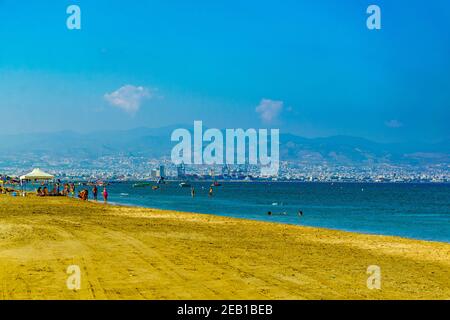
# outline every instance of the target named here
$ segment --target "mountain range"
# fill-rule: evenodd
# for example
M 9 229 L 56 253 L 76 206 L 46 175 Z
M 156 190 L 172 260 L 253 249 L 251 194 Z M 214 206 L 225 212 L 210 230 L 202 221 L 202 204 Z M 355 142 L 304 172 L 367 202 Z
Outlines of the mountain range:
M 139 128 L 128 130 L 118 130 L 100 131 L 89 133 L 79 133 L 71 131 L 48 133 L 21 134 L 11 135 L 0 135 L 0 161 L 4 164 L 15 159 L 37 158 L 42 157 L 53 159 L 62 158 L 83 159 L 96 159 L 106 156 L 124 156 L 154 158 L 168 158 L 175 143 L 170 140 L 171 133 L 177 128 L 189 128 L 189 126 L 178 125 L 159 128 Z M 335 136 L 320 138 L 307 138 L 289 134 L 280 134 L 280 160 L 293 161 L 306 164 L 358 165 L 386 163 L 404 165 L 450 164 L 450 139 L 445 140 L 438 143 L 381 143 L 362 138 L 347 136 Z

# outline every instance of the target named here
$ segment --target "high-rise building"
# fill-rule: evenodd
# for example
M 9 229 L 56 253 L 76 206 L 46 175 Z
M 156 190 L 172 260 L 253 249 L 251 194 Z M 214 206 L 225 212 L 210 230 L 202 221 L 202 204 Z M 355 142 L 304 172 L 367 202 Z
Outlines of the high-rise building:
M 228 165 L 224 165 L 222 168 L 222 174 L 224 177 L 228 177 L 230 174 L 230 167 L 229 169 Z
M 184 179 L 186 175 L 185 166 L 183 162 L 181 164 L 177 166 L 177 174 L 178 178 L 183 179 Z
M 160 165 L 159 170 L 159 177 L 164 178 L 165 178 L 165 167 L 164 165 Z

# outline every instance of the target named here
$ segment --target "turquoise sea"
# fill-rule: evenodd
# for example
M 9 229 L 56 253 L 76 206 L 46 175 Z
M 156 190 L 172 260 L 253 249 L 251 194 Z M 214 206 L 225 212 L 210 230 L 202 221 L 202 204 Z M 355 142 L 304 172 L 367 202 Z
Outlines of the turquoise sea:
M 157 190 L 147 187 L 134 188 L 132 183 L 116 183 L 109 186 L 110 201 L 121 204 L 176 210 L 186 212 L 194 212 L 266 221 L 328 228 L 374 234 L 393 235 L 419 239 L 450 242 L 450 184 L 375 184 L 353 183 L 300 183 L 226 182 L 215 188 L 213 197 L 208 196 L 210 182 L 191 182 L 196 191 L 196 197 L 192 199 L 190 188 L 181 188 L 177 182 L 169 182 Z M 301 218 L 298 214 L 299 210 L 304 212 Z M 269 210 L 273 215 L 268 215 Z

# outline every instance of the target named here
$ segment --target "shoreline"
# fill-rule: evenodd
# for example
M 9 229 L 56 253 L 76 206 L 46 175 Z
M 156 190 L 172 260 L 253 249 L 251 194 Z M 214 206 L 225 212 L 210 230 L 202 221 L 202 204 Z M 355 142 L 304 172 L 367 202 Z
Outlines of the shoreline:
M 431 242 L 444 243 L 450 244 L 450 240 L 438 240 L 409 236 L 405 236 L 392 233 L 384 233 L 365 231 L 357 229 L 336 228 L 332 227 L 294 223 L 283 221 L 274 221 L 267 219 L 263 216 L 256 218 L 243 217 L 238 214 L 231 215 L 216 213 L 190 211 L 177 209 L 162 208 L 147 206 L 140 204 L 135 204 L 127 202 L 108 201 L 107 204 L 114 206 L 120 206 L 134 208 L 139 208 L 155 210 L 169 211 L 173 211 L 181 213 L 189 213 L 222 217 L 228 217 L 236 219 L 264 222 L 271 223 L 307 227 L 346 232 L 366 235 L 383 236 L 397 237 L 405 239 Z M 302 182 L 300 183 L 321 184 L 333 184 L 326 182 Z M 103 203 L 103 200 L 96 200 L 88 199 L 88 202 L 97 203 Z M 344 184 L 360 184 L 357 182 L 340 182 Z M 77 197 L 65 196 L 66 198 L 71 199 L 79 200 Z M 377 184 L 398 184 L 396 183 L 374 183 Z M 403 183 L 406 184 L 425 184 L 423 183 Z M 27 191 L 28 194 L 33 194 L 34 192 Z M 129 182 L 115 182 L 118 183 L 131 183 Z M 242 181 L 232 181 L 237 183 Z M 431 184 L 438 184 L 436 183 L 428 183 Z M 366 184 L 372 184 L 371 182 Z M 277 215 L 272 216 L 276 217 Z
M 272 181 L 266 180 L 253 180 L 249 181 L 243 180 L 190 180 L 190 182 L 199 183 L 211 183 L 216 181 L 220 183 L 275 183 L 288 183 L 311 184 L 358 184 L 381 185 L 390 185 L 388 184 L 397 185 L 450 185 L 450 182 L 440 181 L 432 182 L 434 181 L 423 181 L 425 182 L 417 181 L 413 182 L 409 181 L 400 181 L 396 182 L 390 181 L 383 182 L 369 181 L 313 181 L 277 180 Z M 141 183 L 148 182 L 155 183 L 158 181 L 150 181 L 143 179 L 145 180 L 115 181 L 116 180 L 109 181 L 113 184 L 132 183 Z M 174 182 L 176 183 L 186 181 L 184 180 L 165 180 L 168 182 Z
M 80 201 L 78 199 L 0 196 L 0 281 L 4 284 L 0 299 L 186 299 L 190 300 L 209 299 L 448 299 L 450 295 L 450 244 L 388 236 L 364 234 L 211 215 Z M 67 267 L 77 264 L 81 270 L 81 290 L 75 291 L 66 289 Z M 367 288 L 368 266 L 380 266 L 382 275 L 382 290 L 371 290 Z
M 210 216 L 219 217 L 229 218 L 233 219 L 253 221 L 265 223 L 269 223 L 285 225 L 296 226 L 307 228 L 324 229 L 322 230 L 337 231 L 365 235 L 373 236 L 377 236 L 392 237 L 410 240 L 424 241 L 428 242 L 443 243 L 450 244 L 450 241 L 443 241 L 418 238 L 402 236 L 391 234 L 374 233 L 354 230 L 334 228 L 300 224 L 278 221 L 272 221 L 265 219 L 239 217 L 235 216 L 224 215 L 213 213 L 207 213 L 186 211 L 171 209 L 165 209 L 154 207 L 149 207 L 141 205 L 126 203 L 121 203 L 114 201 L 108 201 L 105 205 L 133 208 L 165 211 L 170 212 L 176 212 L 182 214 L 194 214 Z M 89 200 L 89 202 L 100 204 L 105 204 L 101 201 Z

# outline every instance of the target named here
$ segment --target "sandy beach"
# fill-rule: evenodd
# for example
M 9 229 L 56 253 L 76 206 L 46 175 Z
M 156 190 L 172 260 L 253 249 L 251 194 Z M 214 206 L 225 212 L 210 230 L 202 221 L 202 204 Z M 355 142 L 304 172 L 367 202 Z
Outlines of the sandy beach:
M 450 244 L 352 233 L 322 229 L 236 219 L 214 216 L 108 205 L 65 198 L 50 198 L 0 196 L 0 299 L 450 299 Z M 77 264 L 81 270 L 81 289 L 75 292 L 67 288 L 67 267 Z M 381 290 L 369 290 L 367 286 L 367 267 L 374 264 L 381 268 Z

